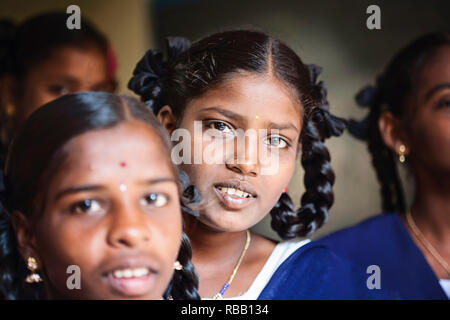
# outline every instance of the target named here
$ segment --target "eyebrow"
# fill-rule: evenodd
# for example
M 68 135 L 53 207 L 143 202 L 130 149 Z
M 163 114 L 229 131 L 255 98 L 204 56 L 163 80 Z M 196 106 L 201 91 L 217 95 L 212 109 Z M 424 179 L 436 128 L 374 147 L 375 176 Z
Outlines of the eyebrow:
M 202 111 L 206 112 L 207 111 L 213 111 L 217 112 L 230 119 L 238 121 L 244 121 L 244 117 L 243 116 L 231 111 L 217 106 L 213 106 L 213 107 L 204 108 Z
M 177 183 L 177 181 L 173 178 L 166 177 L 162 177 L 162 178 L 151 179 L 149 180 L 145 180 L 141 182 L 140 183 L 140 184 L 147 185 L 152 185 L 160 183 L 169 182 Z
M 63 82 L 67 84 L 74 85 L 78 84 L 78 80 L 74 77 L 65 75 L 56 74 L 52 74 L 47 77 L 48 82 L 49 81 L 59 81 Z
M 291 129 L 295 130 L 298 134 L 299 130 L 296 126 L 291 123 L 285 123 L 279 124 L 272 122 L 270 122 L 268 127 L 271 129 L 276 129 L 280 131 L 282 130 Z
M 69 187 L 58 192 L 55 198 L 58 200 L 65 196 L 82 192 L 97 191 L 105 190 L 106 188 L 105 186 L 99 185 L 83 185 L 79 186 Z M 177 183 L 175 179 L 166 177 L 162 177 L 164 178 L 159 178 L 141 181 L 139 184 L 144 185 L 152 185 L 160 183 L 169 182 Z
M 437 92 L 441 90 L 447 89 L 450 88 L 450 83 L 442 83 L 437 85 L 428 91 L 425 97 L 425 101 L 427 101 Z

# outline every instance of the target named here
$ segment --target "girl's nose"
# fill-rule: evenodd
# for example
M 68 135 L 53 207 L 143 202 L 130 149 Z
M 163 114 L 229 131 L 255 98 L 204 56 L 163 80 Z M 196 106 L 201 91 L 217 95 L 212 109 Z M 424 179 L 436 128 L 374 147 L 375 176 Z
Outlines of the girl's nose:
M 108 233 L 108 242 L 114 247 L 122 247 L 135 248 L 143 245 L 147 243 L 151 240 L 151 227 L 148 221 L 144 219 L 145 214 L 135 209 L 130 209 L 120 208 L 111 215 L 111 220 Z

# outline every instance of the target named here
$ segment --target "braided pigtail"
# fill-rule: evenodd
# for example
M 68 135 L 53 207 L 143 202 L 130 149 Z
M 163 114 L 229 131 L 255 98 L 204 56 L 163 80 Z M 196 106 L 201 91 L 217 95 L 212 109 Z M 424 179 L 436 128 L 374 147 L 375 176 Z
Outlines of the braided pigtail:
M 165 300 L 171 298 L 175 300 L 199 300 L 198 288 L 199 282 L 197 273 L 191 261 L 192 255 L 192 251 L 189 238 L 183 231 L 181 244 L 177 260 L 184 267 L 180 270 L 176 270 L 172 279 L 164 295 Z M 183 212 L 198 217 L 198 212 L 192 208 L 201 202 L 201 197 L 197 189 L 192 185 L 190 185 L 189 177 L 184 171 L 180 170 L 179 173 L 181 187 L 183 191 L 181 198 L 181 207 Z
M 347 124 L 344 120 L 330 114 L 326 88 L 322 81 L 316 84 L 317 78 L 321 71 L 320 67 L 313 65 L 307 65 L 312 85 L 311 101 L 314 105 L 309 114 L 305 114 L 306 121 L 301 134 L 302 152 L 301 164 L 305 170 L 304 182 L 306 190 L 301 199 L 301 206 L 299 210 L 295 211 L 291 200 L 287 193 L 283 193 L 278 202 L 271 211 L 272 220 L 271 225 L 281 238 L 286 239 L 308 236 L 323 225 L 328 220 L 328 212 L 334 201 L 334 195 L 332 189 L 335 180 L 335 176 L 330 164 L 330 155 L 323 141 L 333 136 L 341 136 Z
M 183 267 L 181 270 L 175 270 L 173 277 L 164 296 L 165 299 L 171 298 L 175 300 L 199 300 L 198 288 L 199 282 L 197 273 L 194 266 L 191 261 L 192 255 L 191 245 L 189 239 L 185 233 L 183 232 L 180 250 L 178 256 L 178 260 Z
M 349 132 L 357 138 L 368 142 L 368 148 L 372 158 L 372 163 L 376 173 L 380 186 L 380 191 L 382 199 L 382 207 L 385 212 L 405 212 L 406 206 L 404 194 L 396 164 L 395 155 L 385 144 L 381 136 L 378 126 L 378 120 L 381 114 L 384 110 L 383 96 L 382 92 L 384 80 L 381 76 L 376 83 L 380 84 L 376 87 L 368 86 L 362 89 L 356 96 L 356 100 L 359 106 L 364 107 L 369 107 L 370 109 L 368 116 L 360 122 L 351 119 L 349 126 Z
M 157 114 L 162 107 L 167 104 L 165 97 L 165 85 L 168 77 L 170 76 L 172 68 L 175 64 L 178 56 L 190 47 L 190 41 L 181 37 L 169 37 L 166 39 L 167 53 L 167 60 L 164 60 L 163 53 L 158 50 L 148 50 L 142 59 L 137 64 L 133 72 L 133 75 L 128 84 L 128 88 L 140 96 L 142 101 L 147 105 L 154 114 Z
M 0 170 L 0 299 L 10 300 L 27 299 L 41 299 L 44 295 L 42 285 L 36 284 L 28 285 L 24 282 L 27 275 L 27 270 L 26 265 L 18 249 L 18 245 L 16 239 L 9 212 L 7 208 L 7 195 L 4 178 Z

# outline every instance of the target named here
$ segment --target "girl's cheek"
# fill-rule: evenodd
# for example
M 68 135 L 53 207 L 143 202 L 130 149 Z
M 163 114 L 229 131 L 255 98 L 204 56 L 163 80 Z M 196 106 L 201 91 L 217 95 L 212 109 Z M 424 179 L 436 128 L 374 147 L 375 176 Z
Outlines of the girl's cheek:
M 60 221 L 58 223 L 47 220 L 47 226 L 51 227 L 42 231 L 45 220 L 40 225 L 40 229 L 38 241 L 38 245 L 41 257 L 49 278 L 54 285 L 62 288 L 66 288 L 66 282 L 69 275 L 67 271 L 70 266 L 74 265 L 79 266 L 82 274 L 88 275 L 93 266 L 101 255 L 105 248 L 102 244 L 101 238 L 104 238 L 101 230 L 79 230 L 78 226 L 72 223 L 64 223 Z

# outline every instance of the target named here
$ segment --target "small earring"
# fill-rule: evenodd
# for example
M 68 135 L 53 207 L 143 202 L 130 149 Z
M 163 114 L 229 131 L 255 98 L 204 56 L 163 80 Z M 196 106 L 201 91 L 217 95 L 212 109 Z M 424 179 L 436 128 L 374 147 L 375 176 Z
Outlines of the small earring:
M 13 115 L 15 110 L 13 105 L 12 104 L 8 104 L 4 107 L 6 108 L 4 109 L 7 116 L 11 116 Z
M 402 144 L 399 148 L 399 161 L 402 163 L 404 163 L 406 159 L 405 157 L 405 153 L 406 149 L 405 145 Z
M 173 267 L 175 268 L 173 269 L 179 271 L 183 269 L 183 265 L 177 260 L 176 262 L 175 260 Z
M 283 193 L 287 193 L 288 189 L 286 186 L 283 190 Z
M 28 275 L 25 280 L 28 283 L 36 283 L 41 282 L 43 281 L 39 274 L 37 273 L 36 272 L 36 271 L 38 268 L 37 264 L 36 259 L 32 257 L 28 257 L 27 262 L 27 267 L 31 272 L 32 273 Z

